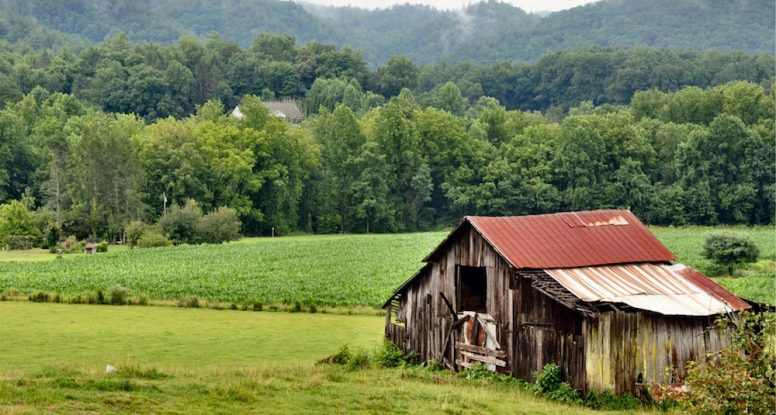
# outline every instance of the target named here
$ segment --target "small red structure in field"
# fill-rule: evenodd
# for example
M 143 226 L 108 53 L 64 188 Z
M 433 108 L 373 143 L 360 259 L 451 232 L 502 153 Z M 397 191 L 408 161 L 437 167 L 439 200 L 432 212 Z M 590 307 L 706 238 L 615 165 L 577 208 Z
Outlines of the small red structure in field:
M 84 248 L 84 252 L 88 255 L 92 255 L 96 253 L 97 249 L 97 245 L 94 243 L 87 243 Z

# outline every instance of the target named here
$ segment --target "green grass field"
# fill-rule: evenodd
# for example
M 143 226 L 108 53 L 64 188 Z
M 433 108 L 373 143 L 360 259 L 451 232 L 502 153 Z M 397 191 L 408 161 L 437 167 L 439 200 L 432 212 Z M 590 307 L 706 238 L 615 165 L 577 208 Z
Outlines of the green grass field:
M 299 303 L 332 306 L 379 306 L 391 291 L 419 268 L 421 259 L 443 239 L 445 232 L 389 235 L 340 235 L 273 238 L 253 238 L 222 245 L 181 246 L 164 248 L 127 250 L 112 248 L 109 253 L 90 256 L 79 254 L 66 255 L 63 260 L 39 250 L 0 253 L 0 291 L 13 287 L 27 293 L 37 290 L 76 294 L 117 284 L 129 288 L 133 295 L 146 295 L 155 300 L 175 300 L 188 295 L 219 302 Z M 705 235 L 716 232 L 727 232 L 745 235 L 755 240 L 761 251 L 762 262 L 738 273 L 744 278 L 719 278 L 721 283 L 745 298 L 774 303 L 774 279 L 776 275 L 776 234 L 772 227 L 685 227 L 679 228 L 653 227 L 652 231 L 686 264 L 695 267 L 711 276 L 719 276 L 724 272 L 700 256 Z
M 530 414 L 598 414 L 583 408 L 562 406 L 539 398 L 517 386 L 467 380 L 450 372 L 430 372 L 418 367 L 383 369 L 372 367 L 356 370 L 314 363 L 347 343 L 354 349 L 373 349 L 379 346 L 384 319 L 380 317 L 313 314 L 180 309 L 171 307 L 122 307 L 1 302 L 0 310 L 0 414 L 53 413 L 247 413 L 276 414 L 364 413 L 461 414 L 495 413 Z M 119 367 L 119 373 L 105 374 L 107 364 Z

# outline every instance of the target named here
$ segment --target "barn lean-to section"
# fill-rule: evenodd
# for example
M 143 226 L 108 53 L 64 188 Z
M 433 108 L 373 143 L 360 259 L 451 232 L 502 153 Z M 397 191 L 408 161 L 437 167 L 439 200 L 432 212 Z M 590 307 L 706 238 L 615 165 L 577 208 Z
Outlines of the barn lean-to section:
M 480 362 L 497 371 L 531 381 L 546 363 L 558 363 L 570 384 L 581 390 L 632 392 L 642 383 L 663 383 L 666 367 L 678 368 L 719 349 L 728 339 L 713 326 L 714 314 L 748 308 L 747 304 L 692 269 L 669 264 L 674 258 L 629 211 L 597 211 L 507 218 L 468 217 L 425 259 L 426 265 L 396 291 L 386 303 L 386 337 L 408 353 L 415 353 L 420 361 L 437 361 L 456 371 Z

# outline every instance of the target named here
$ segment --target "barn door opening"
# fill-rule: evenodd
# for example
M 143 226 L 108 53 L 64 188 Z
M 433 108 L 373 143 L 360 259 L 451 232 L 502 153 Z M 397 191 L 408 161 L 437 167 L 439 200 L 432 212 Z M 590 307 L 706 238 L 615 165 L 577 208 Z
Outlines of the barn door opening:
M 487 313 L 487 269 L 484 267 L 458 266 L 457 271 L 456 297 L 457 311 L 459 312 L 470 311 L 480 313 Z

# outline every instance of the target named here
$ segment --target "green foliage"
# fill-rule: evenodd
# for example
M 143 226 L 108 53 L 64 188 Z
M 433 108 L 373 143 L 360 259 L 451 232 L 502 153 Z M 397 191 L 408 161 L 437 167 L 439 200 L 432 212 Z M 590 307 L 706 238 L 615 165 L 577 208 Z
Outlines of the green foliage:
M 147 231 L 147 225 L 140 221 L 131 221 L 125 228 L 125 232 L 126 242 L 129 247 L 133 248 L 138 245 L 139 242 L 144 233 Z
M 601 393 L 589 392 L 584 398 L 584 405 L 590 408 L 598 410 L 634 410 L 645 405 L 636 397 L 630 394 L 626 394 L 616 395 L 607 390 Z
M 562 378 L 561 369 L 557 364 L 551 363 L 545 365 L 543 369 L 536 374 L 536 378 L 534 390 L 540 394 L 546 394 L 558 390 L 563 382 Z
M 139 238 L 136 246 L 140 248 L 147 248 L 162 247 L 172 245 L 172 241 L 169 240 L 166 236 L 162 234 L 157 231 L 151 230 L 146 230 Z
M 109 245 L 107 241 L 102 241 L 98 243 L 97 242 L 96 251 L 96 252 L 103 253 L 109 252 L 108 251 L 108 249 Z
M 129 297 L 129 291 L 127 288 L 117 285 L 113 285 L 108 290 L 108 300 L 109 304 L 116 305 L 123 305 L 127 304 Z
M 207 243 L 219 243 L 236 240 L 240 237 L 239 233 L 241 224 L 239 219 L 235 210 L 227 207 L 222 207 L 214 211 L 203 216 L 195 225 L 195 232 L 197 241 Z
M 12 202 L 0 206 L 0 245 L 4 246 L 8 246 L 12 249 L 30 249 L 35 243 L 40 236 L 40 231 L 35 223 L 33 216 L 22 202 L 18 201 L 10 201 Z
M 721 318 L 718 322 L 723 329 L 728 329 L 732 331 L 733 344 L 724 348 L 718 353 L 708 357 L 707 362 L 690 362 L 686 368 L 686 375 L 684 382 L 688 387 L 688 391 L 679 395 L 677 399 L 681 407 L 690 412 L 714 414 L 746 413 L 757 414 L 770 414 L 776 404 L 776 349 L 776 316 L 772 313 L 755 314 L 744 312 L 730 318 Z
M 197 234 L 195 229 L 202 216 L 202 211 L 195 200 L 189 199 L 184 206 L 173 205 L 169 209 L 158 221 L 158 225 L 167 238 L 176 244 L 185 243 L 195 243 L 197 240 Z
M 178 303 L 178 307 L 198 308 L 200 307 L 200 303 L 198 297 L 196 296 L 188 296 L 180 299 Z
M 400 349 L 391 341 L 385 340 L 382 345 L 382 347 L 378 349 L 374 357 L 377 364 L 381 367 L 389 368 L 392 367 L 399 367 L 414 363 L 416 360 L 413 355 L 409 355 L 405 353 Z
M 726 267 L 729 275 L 732 275 L 734 267 L 746 263 L 756 262 L 759 256 L 759 250 L 752 240 L 743 237 L 725 234 L 715 234 L 707 236 L 703 248 L 703 256 L 715 263 Z

